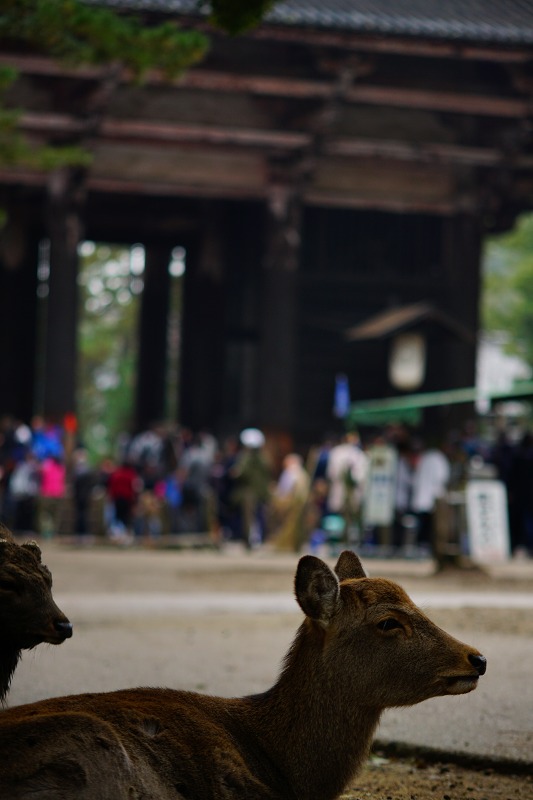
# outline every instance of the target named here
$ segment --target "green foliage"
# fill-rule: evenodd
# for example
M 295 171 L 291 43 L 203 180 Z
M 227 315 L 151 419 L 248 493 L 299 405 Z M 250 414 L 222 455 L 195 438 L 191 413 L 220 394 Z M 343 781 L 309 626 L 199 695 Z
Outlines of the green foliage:
M 16 165 L 45 170 L 51 170 L 59 167 L 70 166 L 89 166 L 92 161 L 92 155 L 82 147 L 73 145 L 33 147 L 18 129 L 18 123 L 20 112 L 3 108 L 0 102 L 0 165 Z M 3 92 L 16 77 L 16 70 L 0 70 L 0 100 L 1 102 Z
M 211 21 L 215 26 L 220 28 L 233 35 L 241 33 L 259 24 L 264 16 L 274 4 L 274 0 L 213 0 L 210 4 L 211 8 Z
M 12 67 L 4 65 L 0 65 L 0 92 L 4 92 L 8 88 L 10 87 L 15 80 L 18 74 L 16 69 Z
M 528 362 L 533 364 L 533 315 L 531 309 L 533 293 L 533 214 L 529 213 L 519 218 L 516 226 L 511 232 L 489 239 L 485 247 L 484 264 L 484 288 L 482 308 L 482 325 L 485 330 L 491 332 L 506 332 L 509 336 L 508 352 L 524 357 Z
M 81 249 L 79 280 L 80 298 L 78 401 L 80 424 L 84 442 L 94 463 L 113 453 L 120 432 L 131 430 L 135 389 L 139 304 L 141 285 L 130 273 L 129 250 L 118 246 L 84 244 Z
M 151 68 L 158 68 L 167 78 L 174 78 L 205 55 L 208 43 L 204 35 L 196 31 L 182 31 L 173 21 L 150 27 L 135 17 L 120 15 L 109 9 L 96 7 L 76 0 L 0 0 L 0 35 L 4 40 L 22 43 L 56 58 L 76 65 L 117 63 L 127 67 L 138 81 Z M 17 129 L 19 115 L 16 111 L 6 110 L 0 102 L 0 164 L 24 166 L 48 171 L 63 166 L 89 166 L 93 157 L 81 146 L 56 146 L 34 147 Z M 17 71 L 10 67 L 0 67 L 0 97 L 16 81 Z
M 116 64 L 128 68 L 136 81 L 140 81 L 149 69 L 159 69 L 168 80 L 177 77 L 186 69 L 203 58 L 208 48 L 208 38 L 197 30 L 182 30 L 174 20 L 152 25 L 144 19 L 81 0 L 0 0 L 0 36 L 4 41 L 22 44 L 57 59 L 74 65 L 87 64 L 99 65 Z M 18 114 L 13 111 L 7 111 L 0 102 L 0 164 L 21 165 L 48 170 L 61 166 L 89 166 L 91 156 L 81 147 L 33 147 L 17 130 Z M 211 20 L 217 26 L 233 34 L 241 32 L 259 23 L 263 16 L 273 4 L 272 0 L 213 0 L 208 5 L 212 11 Z M 17 72 L 9 67 L 0 67 L 0 96 L 16 80 Z
M 77 406 L 79 414 L 81 436 L 93 463 L 114 454 L 121 434 L 133 431 L 133 425 L 138 343 L 138 320 L 143 289 L 144 256 L 138 247 L 130 249 L 122 246 L 99 244 L 86 241 L 80 246 L 79 293 L 79 323 L 78 333 L 79 369 L 77 379 Z M 182 295 L 182 277 L 185 266 L 183 248 L 178 247 L 173 251 L 169 270 L 171 277 L 168 326 L 167 379 L 166 411 L 169 419 L 177 418 L 179 341 Z
M 181 30 L 175 22 L 166 22 L 152 27 L 135 17 L 122 15 L 109 9 L 87 4 L 77 0 L 0 0 L 0 36 L 5 39 L 25 42 L 34 48 L 55 58 L 76 64 L 97 64 L 120 63 L 131 70 L 138 79 L 150 68 L 161 69 L 167 77 L 172 78 L 203 57 L 208 47 L 208 39 L 201 32 Z
M 72 166 L 89 166 L 92 161 L 92 155 L 82 147 L 76 146 L 53 146 L 33 147 L 17 129 L 18 114 L 14 112 L 7 112 L 0 108 L 0 165 L 16 165 L 45 170 L 52 170 L 59 167 Z

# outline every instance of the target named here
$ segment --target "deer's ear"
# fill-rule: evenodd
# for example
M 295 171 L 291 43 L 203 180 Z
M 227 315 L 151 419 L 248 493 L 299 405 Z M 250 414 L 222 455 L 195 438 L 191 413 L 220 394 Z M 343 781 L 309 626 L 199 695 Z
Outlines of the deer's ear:
M 367 577 L 359 558 L 353 551 L 345 550 L 340 555 L 337 563 L 335 567 L 335 571 L 340 581 L 351 579 Z
M 3 523 L 0 523 L 0 539 L 4 541 L 12 542 L 14 541 L 12 533 Z
M 21 547 L 26 549 L 33 553 L 37 559 L 40 564 L 41 560 L 41 550 L 39 546 L 35 541 L 31 540 L 31 541 L 23 543 Z
M 340 591 L 338 578 L 332 570 L 320 559 L 307 554 L 300 559 L 295 578 L 295 595 L 300 606 L 307 616 L 324 624 L 328 623 L 338 607 Z

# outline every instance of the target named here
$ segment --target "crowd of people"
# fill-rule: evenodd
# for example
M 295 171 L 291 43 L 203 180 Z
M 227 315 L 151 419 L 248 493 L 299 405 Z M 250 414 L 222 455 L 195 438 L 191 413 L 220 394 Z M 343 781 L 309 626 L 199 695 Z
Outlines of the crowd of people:
M 64 429 L 60 426 L 47 423 L 42 417 L 35 416 L 30 426 L 9 417 L 2 419 L 0 427 L 0 519 L 14 531 L 41 532 L 46 535 L 60 529 L 64 498 L 67 490 L 67 476 L 65 462 Z
M 219 441 L 209 432 L 158 424 L 133 436 L 121 437 L 115 456 L 91 465 L 87 452 L 77 437 L 69 442 L 62 427 L 35 416 L 29 425 L 7 417 L 0 422 L 0 519 L 14 531 L 48 536 L 65 533 L 82 537 L 101 534 L 117 544 L 154 543 L 163 536 L 204 533 L 212 543 L 238 542 L 249 549 L 265 545 L 278 550 L 293 551 L 319 546 L 333 536 L 371 548 L 386 543 L 388 554 L 430 555 L 436 504 L 450 490 L 463 487 L 472 463 L 484 463 L 507 487 L 512 553 L 533 557 L 533 433 L 527 432 L 516 440 L 503 433 L 491 444 L 474 435 L 470 426 L 460 435 L 450 436 L 438 446 L 423 441 L 415 432 L 393 425 L 362 440 L 357 432 L 326 436 L 323 442 L 302 453 L 273 454 L 262 431 L 252 427 Z M 384 540 L 382 526 L 376 525 L 365 511 L 374 454 L 382 447 L 394 452 L 394 473 L 391 500 L 393 507 Z

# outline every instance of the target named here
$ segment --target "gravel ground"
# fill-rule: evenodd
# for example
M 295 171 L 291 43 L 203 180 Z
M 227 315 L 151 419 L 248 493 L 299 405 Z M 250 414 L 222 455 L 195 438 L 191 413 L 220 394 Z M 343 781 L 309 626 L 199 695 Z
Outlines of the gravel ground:
M 342 796 L 343 800 L 531 800 L 533 796 L 533 776 L 524 774 L 503 774 L 488 766 L 473 769 L 446 762 L 431 763 L 420 758 L 386 759 L 377 758 L 371 760 L 356 782 L 355 786 Z

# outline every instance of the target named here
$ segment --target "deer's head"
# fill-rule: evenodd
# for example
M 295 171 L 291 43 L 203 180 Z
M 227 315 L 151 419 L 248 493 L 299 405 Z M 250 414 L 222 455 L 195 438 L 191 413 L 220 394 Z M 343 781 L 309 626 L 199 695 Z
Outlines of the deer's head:
M 0 533 L 0 640 L 14 648 L 21 649 L 29 649 L 41 643 L 59 644 L 72 636 L 72 624 L 58 607 L 52 596 L 52 577 L 50 571 L 41 561 L 41 550 L 34 541 L 18 545 L 4 528 Z
M 353 696 L 359 704 L 382 708 L 414 704 L 434 696 L 466 693 L 476 688 L 479 677 L 485 673 L 486 660 L 477 650 L 457 640 L 436 626 L 411 600 L 402 588 L 388 579 L 367 577 L 357 556 L 346 550 L 340 557 L 334 572 L 321 559 L 306 555 L 300 560 L 295 581 L 296 598 L 307 617 L 306 624 L 320 644 L 321 666 L 324 675 L 333 675 L 344 684 L 338 688 L 347 697 Z

